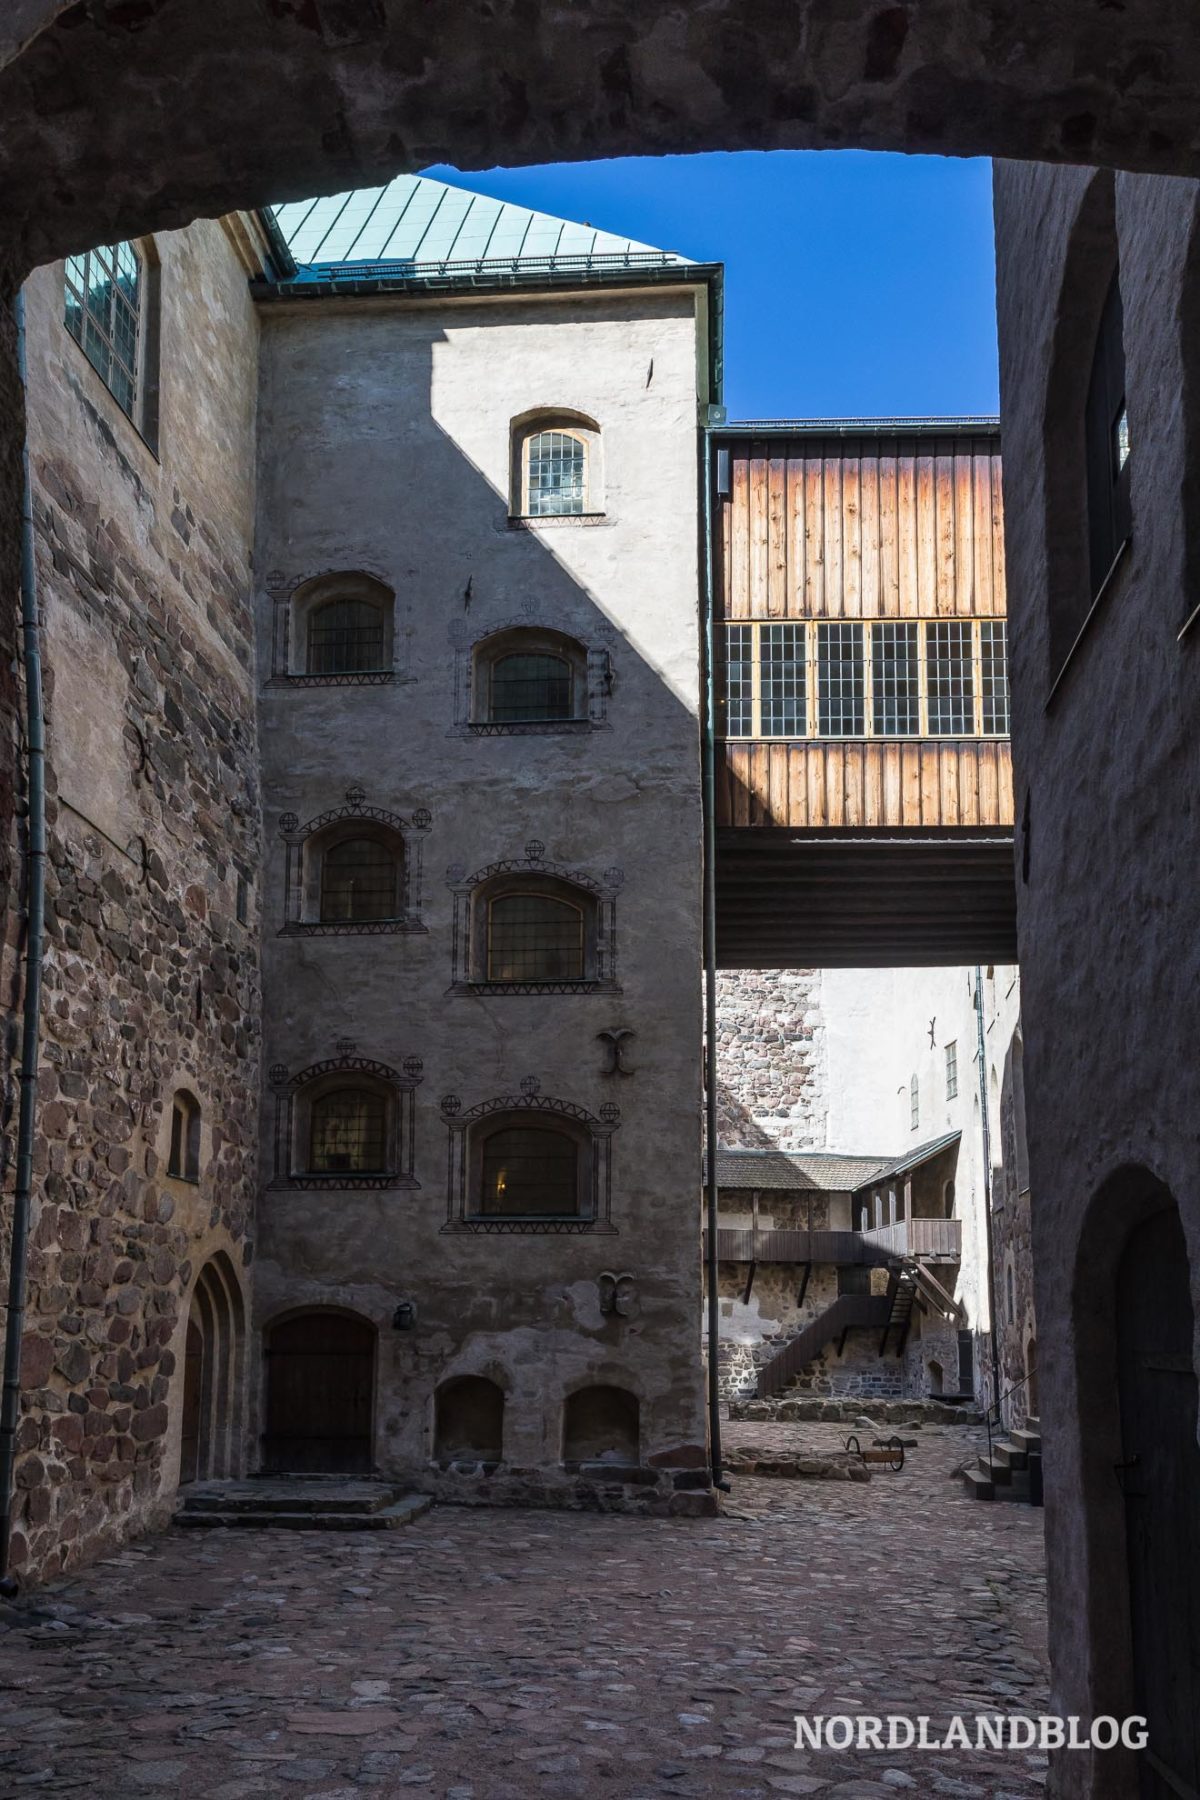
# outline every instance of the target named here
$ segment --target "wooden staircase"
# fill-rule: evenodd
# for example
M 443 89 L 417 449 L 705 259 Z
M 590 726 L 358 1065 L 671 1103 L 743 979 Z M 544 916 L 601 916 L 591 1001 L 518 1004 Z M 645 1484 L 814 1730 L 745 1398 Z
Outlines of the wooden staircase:
M 1007 1436 L 993 1441 L 990 1456 L 982 1454 L 976 1464 L 963 1470 L 963 1478 L 967 1488 L 974 1498 L 984 1501 L 1010 1500 L 1037 1506 L 1042 1506 L 1042 1443 L 1039 1418 L 1029 1417 L 1023 1427 L 1010 1431 Z
M 757 1390 L 758 1398 L 768 1398 L 778 1393 L 836 1337 L 843 1339 L 850 1328 L 886 1328 L 891 1317 L 893 1301 L 891 1296 L 842 1295 L 784 1345 L 759 1371 Z

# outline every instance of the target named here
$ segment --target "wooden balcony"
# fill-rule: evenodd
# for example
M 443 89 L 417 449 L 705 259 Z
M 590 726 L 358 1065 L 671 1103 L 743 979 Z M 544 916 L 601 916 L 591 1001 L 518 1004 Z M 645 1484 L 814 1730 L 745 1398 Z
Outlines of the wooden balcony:
M 958 1261 L 961 1254 L 961 1222 L 956 1219 L 918 1218 L 879 1229 L 866 1231 L 812 1231 L 793 1229 L 767 1229 L 756 1232 L 746 1228 L 719 1227 L 717 1237 L 718 1260 L 727 1262 L 838 1265 L 883 1264 L 895 1256 L 920 1256 L 931 1260 Z M 707 1249 L 707 1231 L 703 1238 Z
M 892 1256 L 913 1256 L 935 1261 L 959 1261 L 961 1257 L 961 1221 L 955 1218 L 922 1218 L 918 1217 L 880 1228 L 864 1231 L 861 1235 L 866 1243 Z

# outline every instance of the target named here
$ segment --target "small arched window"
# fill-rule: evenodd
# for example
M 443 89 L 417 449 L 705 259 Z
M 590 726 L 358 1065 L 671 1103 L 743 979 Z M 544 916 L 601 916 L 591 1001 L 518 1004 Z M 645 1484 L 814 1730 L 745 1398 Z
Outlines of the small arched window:
M 579 1212 L 579 1143 L 566 1132 L 539 1125 L 506 1125 L 489 1133 L 482 1141 L 479 1210 L 482 1215 L 534 1217 L 576 1217 Z
M 1090 586 L 1092 598 L 1097 597 L 1131 531 L 1130 470 L 1130 439 L 1127 407 L 1122 300 L 1118 272 L 1112 276 L 1096 339 L 1086 402 L 1085 427 Z
M 565 658 L 548 652 L 514 651 L 495 660 L 490 667 L 489 694 L 489 722 L 500 723 L 569 719 L 574 716 L 571 667 Z
M 189 1090 L 181 1089 L 174 1094 L 172 1102 L 171 1131 L 167 1171 L 169 1176 L 196 1183 L 200 1177 L 202 1113 L 198 1100 Z
M 385 621 L 382 605 L 373 600 L 359 597 L 339 596 L 325 601 L 311 610 L 308 616 L 306 669 L 309 674 L 325 675 L 378 672 L 384 668 Z
M 380 839 L 365 836 L 345 838 L 325 849 L 321 859 L 319 920 L 323 923 L 356 923 L 389 921 L 399 915 L 399 854 Z
M 566 429 L 532 431 L 525 439 L 523 459 L 524 512 L 530 517 L 578 515 L 587 511 L 588 446 L 582 434 Z
M 569 982 L 585 978 L 584 913 L 582 907 L 568 900 L 537 891 L 523 890 L 494 895 L 487 903 L 486 979 L 490 982 Z
M 313 1100 L 310 1117 L 310 1172 L 315 1174 L 334 1173 L 375 1174 L 385 1171 L 387 1164 L 387 1108 L 385 1096 L 379 1090 L 363 1087 L 340 1087 L 326 1092 Z

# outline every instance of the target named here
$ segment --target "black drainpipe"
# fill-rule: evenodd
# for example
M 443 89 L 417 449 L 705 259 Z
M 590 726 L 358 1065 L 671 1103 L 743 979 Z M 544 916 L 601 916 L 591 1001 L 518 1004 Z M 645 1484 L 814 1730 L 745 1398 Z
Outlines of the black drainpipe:
M 8 1572 L 11 1533 L 15 1454 L 20 1402 L 20 1356 L 26 1297 L 27 1253 L 33 1177 L 33 1158 L 39 1051 L 46 850 L 45 807 L 45 748 L 33 509 L 27 424 L 22 456 L 21 545 L 21 611 L 26 711 L 25 721 L 27 793 L 26 927 L 19 1114 L 2 1390 L 0 1394 L 0 1593 L 11 1596 L 17 1585 Z M 23 392 L 27 395 L 27 354 L 24 293 L 19 291 L 15 303 L 18 367 Z
M 703 527 L 704 531 L 703 624 L 703 665 L 702 784 L 704 840 L 704 967 L 705 993 L 706 1221 L 707 1341 L 710 1460 L 713 1485 L 726 1489 L 723 1477 L 719 1389 L 718 1203 L 717 1144 L 718 1139 L 717 1086 L 715 741 L 715 633 L 713 613 L 712 477 L 711 437 L 707 429 L 703 435 Z

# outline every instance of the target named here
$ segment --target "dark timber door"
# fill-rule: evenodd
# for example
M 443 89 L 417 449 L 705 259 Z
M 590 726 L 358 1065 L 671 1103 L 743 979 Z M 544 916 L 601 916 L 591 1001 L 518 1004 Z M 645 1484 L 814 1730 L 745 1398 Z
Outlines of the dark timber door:
M 204 1341 L 202 1332 L 194 1320 L 189 1319 L 186 1336 L 180 1471 L 180 1485 L 196 1481 L 199 1469 L 200 1441 L 203 1386 Z
M 272 1328 L 267 1347 L 267 1404 L 263 1451 L 263 1469 L 275 1472 L 366 1472 L 372 1468 L 372 1404 L 375 1334 L 368 1322 L 343 1315 L 318 1311 L 289 1318 Z
M 1197 1382 L 1193 1367 L 1193 1323 L 1187 1251 L 1178 1213 L 1173 1207 L 1154 1216 L 1134 1233 L 1120 1264 L 1117 1283 L 1119 1388 L 1136 1710 L 1147 1718 L 1148 1750 L 1141 1758 L 1141 1800 L 1172 1800 L 1173 1796 L 1200 1793 L 1200 1449 L 1197 1445 Z

